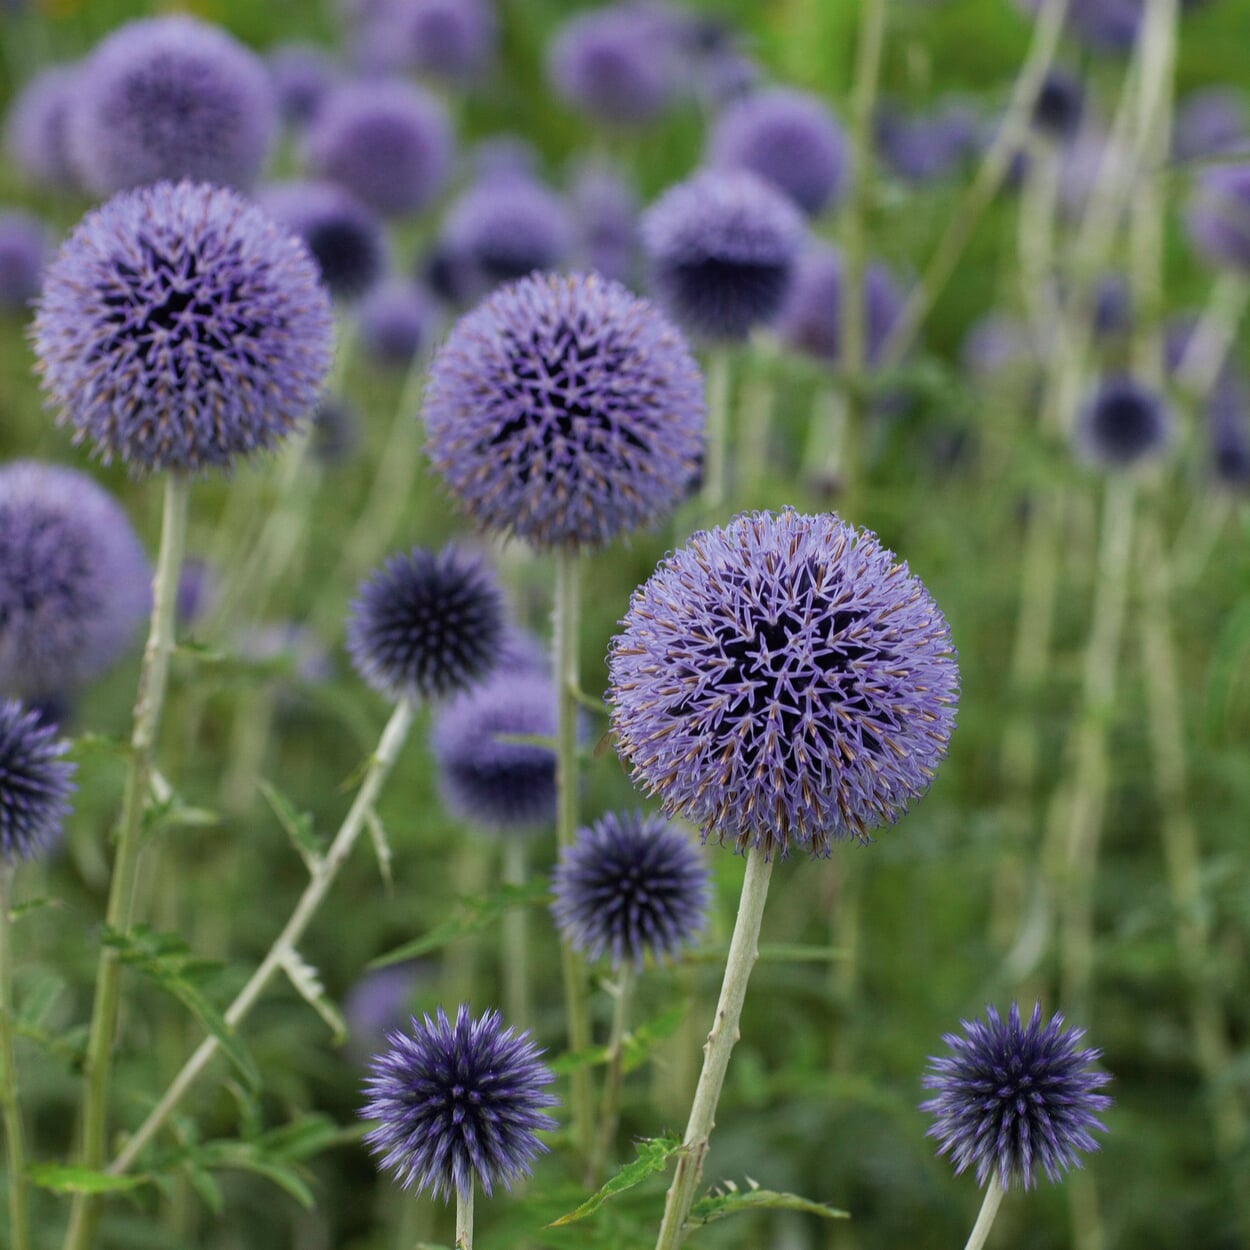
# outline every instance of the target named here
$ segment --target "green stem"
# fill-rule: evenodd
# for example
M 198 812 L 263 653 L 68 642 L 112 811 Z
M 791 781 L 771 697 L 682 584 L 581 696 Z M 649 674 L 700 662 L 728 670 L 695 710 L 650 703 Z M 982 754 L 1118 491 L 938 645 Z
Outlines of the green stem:
M 1250 281 L 1241 273 L 1226 270 L 1217 277 L 1207 305 L 1189 340 L 1175 375 L 1177 385 L 1201 400 L 1208 396 L 1220 374 L 1236 337 L 1239 324 L 1250 302 Z
M 504 1000 L 509 1024 L 517 1028 L 527 1027 L 530 1021 L 528 958 L 528 912 L 526 907 L 518 905 L 509 908 L 504 917 L 502 928 L 503 947 L 501 952 L 504 987 Z M 523 886 L 528 879 L 528 843 L 524 834 L 504 834 L 502 839 L 503 879 L 506 885 Z
M 286 924 L 257 969 L 225 1012 L 224 1020 L 230 1029 L 237 1030 L 275 975 L 296 953 L 296 948 L 351 851 L 406 738 L 416 710 L 407 699 L 396 706 L 382 734 L 351 807 L 328 850 L 314 867 L 310 879 Z M 107 1170 L 114 1175 L 126 1173 L 217 1052 L 218 1040 L 211 1036 L 205 1039 L 184 1065 L 158 1103 Z
M 457 1191 L 456 1214 L 455 1250 L 472 1250 L 473 1240 L 474 1196 L 475 1185 L 471 1176 L 467 1192 Z
M 580 563 L 576 551 L 562 547 L 556 554 L 556 578 L 554 611 L 555 673 L 557 685 L 557 845 L 564 851 L 575 843 L 578 825 L 578 787 L 577 730 L 579 678 L 578 639 L 580 608 Z M 570 1052 L 583 1054 L 591 1045 L 586 974 L 583 960 L 566 941 L 561 940 L 561 958 Z M 591 1073 L 584 1064 L 571 1074 L 571 1112 L 574 1140 L 581 1159 L 589 1168 L 594 1148 Z
M 634 968 L 627 962 L 622 965 L 615 991 L 615 1000 L 612 1025 L 608 1048 L 607 1069 L 600 1110 L 598 1139 L 592 1174 L 593 1184 L 598 1187 L 605 1172 L 617 1131 L 623 1075 L 624 1041 L 627 1033 L 628 1017 L 636 976 Z
M 6 864 L 0 868 L 0 1097 L 2 1101 L 7 1154 L 10 1243 L 14 1250 L 29 1250 L 26 1162 L 23 1125 L 18 1092 L 18 1081 L 13 1040 L 14 1003 L 12 983 L 12 938 L 10 909 L 13 868 Z
M 982 1250 L 998 1211 L 1004 1192 L 996 1176 L 991 1174 L 977 1219 L 966 1244 L 965 1250 Z
M 718 347 L 709 352 L 706 367 L 707 424 L 704 448 L 701 502 L 705 518 L 713 519 L 723 506 L 726 495 L 728 444 L 730 436 L 731 376 L 731 353 L 728 348 Z
M 753 366 L 744 382 L 740 404 L 743 454 L 741 479 L 743 491 L 749 495 L 757 491 L 769 468 L 771 436 L 777 390 L 777 349 L 774 340 L 760 337 L 751 361 Z
M 170 656 L 174 642 L 176 596 L 186 533 L 190 478 L 172 471 L 165 480 L 161 543 L 153 583 L 153 608 L 138 686 L 128 768 L 106 917 L 107 930 L 126 936 L 131 929 L 138 862 L 143 842 L 143 816 L 152 772 L 154 748 L 165 692 Z M 108 1101 L 113 1047 L 120 1001 L 121 962 L 118 949 L 105 943 L 100 952 L 92 1017 L 84 1062 L 85 1079 L 80 1162 L 85 1169 L 98 1170 L 105 1160 Z M 65 1244 L 66 1250 L 86 1250 L 92 1241 L 99 1210 L 99 1197 L 81 1193 L 74 1198 Z
M 668 1192 L 656 1250 L 675 1250 L 684 1237 L 686 1220 L 694 1200 L 715 1121 L 715 1114 L 733 1047 L 738 1039 L 741 1012 L 752 968 L 758 956 L 758 941 L 773 863 L 760 849 L 752 848 L 748 851 L 742 892 L 713 1023 L 704 1048 L 704 1061 L 672 1184 Z

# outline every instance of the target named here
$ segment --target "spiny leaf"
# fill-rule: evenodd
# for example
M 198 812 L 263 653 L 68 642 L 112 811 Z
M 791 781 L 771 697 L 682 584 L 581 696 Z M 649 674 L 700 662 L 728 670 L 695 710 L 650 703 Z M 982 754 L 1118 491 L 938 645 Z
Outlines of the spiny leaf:
M 328 996 L 316 969 L 306 962 L 295 949 L 287 947 L 280 956 L 281 965 L 295 988 L 310 1006 L 314 1008 L 330 1028 L 334 1045 L 339 1045 L 346 1039 L 348 1030 L 344 1017 L 337 1006 Z
M 262 779 L 258 784 L 262 793 L 311 874 L 317 872 L 322 862 L 322 849 L 314 833 L 312 815 L 307 812 L 300 812 L 286 796 L 268 781 Z
M 552 1222 L 548 1227 L 558 1227 L 580 1220 L 593 1213 L 609 1199 L 636 1186 L 648 1177 L 666 1168 L 669 1158 L 681 1149 L 681 1141 L 672 1135 L 659 1138 L 645 1139 L 635 1143 L 638 1156 L 634 1161 L 626 1165 L 599 1190 L 574 1210 Z
M 734 1182 L 725 1182 L 719 1189 L 694 1203 L 687 1221 L 693 1225 L 705 1225 L 736 1214 L 764 1209 L 781 1209 L 797 1211 L 830 1219 L 850 1219 L 848 1212 L 789 1193 L 761 1189 L 757 1183 L 748 1178 L 748 1189 L 742 1192 Z

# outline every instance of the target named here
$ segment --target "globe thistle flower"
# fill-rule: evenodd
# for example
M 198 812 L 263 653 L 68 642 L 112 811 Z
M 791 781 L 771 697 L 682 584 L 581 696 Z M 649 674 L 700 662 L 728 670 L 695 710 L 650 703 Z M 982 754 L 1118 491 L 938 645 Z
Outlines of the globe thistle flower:
M 495 12 L 488 0 L 401 0 L 394 10 L 393 32 L 403 64 L 418 73 L 460 84 L 473 80 L 486 68 L 493 56 L 497 35 Z
M 381 221 L 370 209 L 341 187 L 331 182 L 311 181 L 294 181 L 267 186 L 257 197 L 258 204 L 275 221 L 302 240 L 317 263 L 322 278 L 332 298 L 337 301 L 351 300 L 363 294 L 381 277 L 386 268 L 387 246 Z
M 576 223 L 579 257 L 584 267 L 628 286 L 637 274 L 640 256 L 639 209 L 635 192 L 616 171 L 602 166 L 584 166 L 576 172 L 570 192 L 570 198 Z
M 78 189 L 80 179 L 69 150 L 68 118 L 79 78 L 79 65 L 52 65 L 30 79 L 13 100 L 6 117 L 4 145 L 13 163 L 29 181 L 52 190 L 69 191 Z
M 1032 121 L 1037 130 L 1057 141 L 1064 141 L 1075 135 L 1080 125 L 1084 109 L 1084 87 L 1075 75 L 1057 67 L 1051 70 L 1042 81 L 1033 104 Z
M 978 139 L 978 118 L 969 107 L 957 100 L 948 100 L 931 116 L 905 116 L 888 105 L 878 110 L 873 123 L 874 141 L 881 159 L 894 175 L 910 183 L 927 184 L 952 174 L 975 152 Z
M 37 711 L 28 711 L 17 700 L 0 700 L 0 856 L 7 866 L 32 858 L 50 846 L 60 835 L 64 819 L 69 813 L 68 797 L 73 788 L 74 765 L 61 759 L 69 744 L 57 739 L 55 726 L 43 722 Z
M 922 1083 L 937 1094 L 920 1106 L 935 1117 L 928 1134 L 940 1142 L 938 1154 L 949 1156 L 959 1174 L 972 1166 L 982 1187 L 993 1177 L 1005 1192 L 1015 1183 L 1031 1189 L 1040 1170 L 1056 1182 L 1070 1167 L 1082 1165 L 1078 1153 L 1100 1148 L 1090 1130 L 1107 1131 L 1097 1117 L 1112 1101 L 1098 1091 L 1111 1077 L 1090 1068 L 1102 1052 L 1079 1046 L 1085 1030 L 1064 1027 L 1063 1015 L 1056 1014 L 1043 1027 L 1039 1003 L 1026 1026 L 1022 1022 L 1017 1004 L 1012 1003 L 1006 1023 L 990 1005 L 983 1020 L 961 1021 L 964 1035 L 943 1035 L 951 1054 L 929 1058 L 930 1069 Z
M 164 183 L 119 195 L 80 221 L 48 268 L 34 326 L 34 343 L 45 390 L 77 442 L 89 440 L 102 460 L 121 459 L 136 474 L 163 469 L 190 471 L 231 464 L 236 456 L 270 448 L 291 431 L 313 406 L 330 363 L 332 324 L 328 300 L 319 283 L 316 266 L 303 245 L 231 190 L 187 183 Z
M 47 233 L 41 222 L 28 213 L 16 211 L 0 212 L 0 313 L 24 310 L 32 299 L 39 293 L 48 244 Z
M 111 496 L 86 475 L 71 469 L 19 460 L 0 467 L 0 691 L 26 696 L 72 690 L 97 676 L 117 659 L 148 615 L 151 606 L 150 565 L 127 516 Z
M 342 85 L 328 96 L 309 129 L 306 146 L 309 165 L 319 177 L 338 183 L 385 217 L 412 214 L 428 205 L 442 189 L 450 170 L 452 146 L 450 127 L 444 110 L 429 94 L 408 83 L 394 80 Z
M 572 947 L 592 962 L 610 952 L 613 970 L 628 961 L 640 972 L 647 953 L 660 963 L 694 940 L 703 926 L 708 899 L 708 872 L 696 847 L 664 818 L 638 812 L 622 814 L 608 813 L 592 826 L 579 830 L 575 844 L 563 853 L 552 878 L 554 900 L 551 909 L 560 932 Z
M 769 321 L 781 308 L 804 237 L 801 217 L 781 193 L 748 172 L 708 170 L 671 188 L 644 213 L 642 224 L 643 245 L 657 297 L 678 323 L 694 335 L 714 340 L 744 340 L 754 325 Z
M 292 127 L 302 128 L 309 123 L 340 77 L 339 67 L 325 50 L 313 44 L 294 42 L 281 44 L 268 51 L 267 66 L 278 110 L 284 121 Z
M 789 510 L 741 514 L 726 527 L 698 533 L 665 560 L 634 596 L 609 653 L 611 721 L 619 753 L 642 789 L 661 797 L 666 815 L 683 816 L 720 841 L 784 856 L 797 846 L 827 856 L 835 839 L 867 840 L 871 828 L 894 820 L 926 789 L 950 739 L 959 681 L 948 624 L 922 584 L 869 531 L 859 531 L 832 515 L 805 516 Z
M 413 281 L 396 278 L 377 284 L 359 304 L 357 320 L 357 331 L 361 349 L 376 363 L 392 369 L 407 369 L 417 355 L 425 349 L 433 337 L 439 318 L 438 308 L 433 299 Z
M 560 98 L 598 121 L 615 124 L 641 124 L 652 120 L 669 106 L 676 89 L 676 65 L 672 49 L 645 14 L 617 4 L 580 14 L 567 21 L 555 34 L 546 67 L 552 87 Z
M 1233 88 L 1220 86 L 1193 91 L 1180 101 L 1174 121 L 1172 135 L 1172 155 L 1176 161 L 1189 161 L 1250 151 L 1250 116 L 1243 93 Z
M 424 413 L 430 458 L 468 514 L 486 528 L 515 535 L 540 548 L 592 548 L 662 517 L 677 503 L 694 468 L 704 422 L 701 377 L 683 339 L 654 306 L 598 275 L 536 275 L 501 289 L 458 323 L 432 363 Z
M 68 139 L 72 159 L 88 189 L 103 195 L 159 181 L 185 179 L 245 189 L 255 182 L 269 153 L 277 126 L 275 100 L 263 61 L 222 29 L 191 17 L 173 16 L 129 22 L 104 39 L 85 61 L 68 118 Z
M 714 124 L 708 143 L 708 163 L 715 167 L 749 170 L 785 192 L 808 217 L 815 217 L 838 199 L 842 192 L 846 165 L 845 140 L 833 115 L 817 97 L 788 88 L 772 88 L 747 95 L 726 107 Z
M 1113 376 L 1103 380 L 1078 414 L 1074 433 L 1078 450 L 1088 462 L 1103 467 L 1126 467 L 1161 452 L 1170 441 L 1172 429 L 1171 414 L 1160 396 L 1128 376 Z
M 1250 274 L 1250 163 L 1219 166 L 1205 170 L 1198 179 L 1191 197 L 1186 219 L 1190 238 L 1197 252 L 1213 266 Z
M 360 587 L 347 624 L 347 646 L 357 671 L 369 685 L 393 700 L 442 697 L 465 688 L 486 675 L 496 664 L 505 622 L 501 593 L 480 559 L 448 546 L 437 554 L 423 547 L 393 556 Z
M 433 987 L 435 966 L 432 962 L 414 960 L 375 969 L 364 974 L 349 990 L 343 1002 L 343 1015 L 348 1031 L 347 1051 L 357 1062 L 365 1063 L 385 1045 L 387 1034 L 402 1029 L 411 1018 L 411 1010 L 418 993 Z
M 460 1004 L 453 1024 L 440 1007 L 435 1017 L 411 1018 L 411 1031 L 388 1034 L 389 1050 L 372 1060 L 361 1117 L 379 1122 L 363 1137 L 379 1161 L 406 1188 L 448 1199 L 454 1194 L 465 1198 L 477 1183 L 489 1195 L 500 1182 L 510 1190 L 512 1182 L 530 1175 L 534 1158 L 548 1149 L 536 1133 L 557 1127 L 545 1110 L 558 1101 L 544 1090 L 554 1079 L 528 1033 L 506 1028 L 497 1010 L 472 1019 L 467 1004 Z
M 494 832 L 526 832 L 543 828 L 554 822 L 556 799 L 556 761 L 554 751 L 544 745 L 506 740 L 514 736 L 554 738 L 557 718 L 555 689 L 549 677 L 536 671 L 499 672 L 443 706 L 435 720 L 431 734 L 440 792 L 447 810 L 456 818 Z

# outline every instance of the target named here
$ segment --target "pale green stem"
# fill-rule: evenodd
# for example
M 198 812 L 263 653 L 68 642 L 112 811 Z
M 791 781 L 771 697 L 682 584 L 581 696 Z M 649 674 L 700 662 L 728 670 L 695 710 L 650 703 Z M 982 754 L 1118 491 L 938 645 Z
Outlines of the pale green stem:
M 1200 400 L 1208 396 L 1224 366 L 1250 299 L 1250 283 L 1243 274 L 1226 270 L 1217 277 L 1206 308 L 1194 329 L 1175 375 L 1176 384 Z
M 9 1222 L 9 1239 L 12 1250 L 29 1250 L 29 1224 L 27 1210 L 27 1181 L 23 1123 L 20 1106 L 13 1036 L 14 1017 L 11 902 L 12 866 L 0 866 L 0 1095 L 2 1099 L 7 1155 Z
M 516 904 L 505 913 L 502 929 L 503 947 L 501 952 L 504 987 L 504 1000 L 509 1024 L 517 1028 L 528 1027 L 530 1019 L 528 959 L 528 909 Z M 507 885 L 524 886 L 528 878 L 528 842 L 523 834 L 507 833 L 502 836 L 503 880 Z
M 143 817 L 152 773 L 154 748 L 164 699 L 170 655 L 174 644 L 176 597 L 186 534 L 190 479 L 182 473 L 170 472 L 165 479 L 161 542 L 153 583 L 153 603 L 149 632 L 138 684 L 129 760 L 106 915 L 106 927 L 116 934 L 129 935 L 132 922 L 137 869 L 143 842 Z M 98 1170 L 105 1161 L 109 1093 L 113 1048 L 120 1002 L 121 953 L 115 946 L 101 945 L 92 1016 L 84 1061 L 85 1089 L 79 1162 L 85 1169 Z M 99 1197 L 80 1193 L 74 1198 L 65 1244 L 66 1250 L 86 1250 L 92 1242 L 99 1209 Z
M 455 1250 L 472 1250 L 473 1239 L 474 1196 L 475 1186 L 474 1181 L 471 1176 L 467 1192 L 457 1191 L 456 1214 Z
M 991 1174 L 976 1222 L 965 1246 L 965 1250 L 981 1250 L 985 1244 L 997 1214 L 1004 1192 L 996 1176 Z
M 743 390 L 739 408 L 741 415 L 742 467 L 741 475 L 743 491 L 749 495 L 758 489 L 769 468 L 771 437 L 777 387 L 776 368 L 777 351 L 774 341 L 761 339 L 757 345 L 751 371 L 743 382 Z
M 385 727 L 351 807 L 324 856 L 313 867 L 310 879 L 286 924 L 257 969 L 224 1013 L 225 1025 L 237 1031 L 272 979 L 297 953 L 297 947 L 366 824 L 367 817 L 377 799 L 410 728 L 416 708 L 407 699 L 397 705 Z M 207 1037 L 184 1065 L 158 1103 L 107 1170 L 114 1175 L 127 1172 L 218 1051 L 217 1038 Z
M 577 755 L 577 725 L 580 682 L 578 652 L 580 605 L 580 566 L 577 552 L 563 547 L 557 551 L 554 612 L 555 672 L 557 687 L 557 844 L 563 852 L 575 843 L 578 825 L 579 770 Z M 560 941 L 569 1048 L 574 1053 L 584 1053 L 591 1045 L 585 963 L 566 940 Z M 589 1168 L 594 1148 L 591 1075 L 584 1063 L 571 1073 L 571 1116 L 574 1140 L 582 1162 Z
M 704 1048 L 704 1061 L 672 1184 L 668 1192 L 656 1250 L 675 1250 L 684 1237 L 686 1220 L 694 1202 L 715 1121 L 715 1114 L 733 1047 L 738 1039 L 741 1013 L 750 975 L 758 956 L 758 941 L 773 863 L 761 850 L 752 847 L 747 853 L 743 887 L 714 1020 Z
M 632 965 L 625 961 L 622 965 L 614 991 L 615 998 L 612 1024 L 607 1056 L 607 1068 L 600 1109 L 598 1140 L 591 1181 L 596 1187 L 600 1184 L 610 1158 L 617 1131 L 623 1075 L 624 1041 L 627 1034 L 628 1018 L 636 975 Z
M 728 446 L 730 435 L 730 425 L 732 357 L 730 349 L 716 346 L 709 353 L 705 369 L 706 381 L 707 421 L 704 448 L 701 502 L 704 515 L 709 519 L 714 518 L 723 506 L 726 497 Z

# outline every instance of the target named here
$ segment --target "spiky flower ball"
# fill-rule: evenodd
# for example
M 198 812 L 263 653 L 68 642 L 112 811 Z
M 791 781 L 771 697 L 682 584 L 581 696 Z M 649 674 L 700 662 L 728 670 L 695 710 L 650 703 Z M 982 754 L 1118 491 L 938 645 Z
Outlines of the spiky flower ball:
M 1221 165 L 1205 170 L 1198 179 L 1188 208 L 1187 221 L 1190 237 L 1198 253 L 1213 266 L 1250 274 L 1250 162 L 1239 164 Z
M 276 104 L 266 69 L 260 58 L 220 28 L 191 17 L 171 16 L 129 22 L 103 40 L 84 64 L 68 119 L 69 152 L 87 187 L 103 195 L 163 180 L 189 179 L 245 189 L 255 182 L 267 157 L 277 126 Z
M 678 502 L 697 461 L 705 417 L 700 374 L 681 335 L 651 303 L 596 275 L 537 274 L 500 290 L 458 322 L 432 363 L 424 413 L 430 458 L 466 511 L 480 526 L 517 536 L 540 548 L 595 547 L 665 516 Z
M 755 325 L 771 320 L 783 303 L 805 233 L 800 215 L 782 193 L 749 172 L 707 170 L 669 189 L 642 217 L 642 240 L 654 288 L 661 304 L 682 327 L 694 335 L 713 340 L 742 340 Z
M 31 695 L 70 691 L 98 675 L 117 659 L 151 609 L 150 570 L 146 555 L 123 509 L 85 473 L 26 460 L 0 466 L 0 692 Z
M 1075 433 L 1078 451 L 1091 463 L 1105 467 L 1127 467 L 1162 451 L 1170 440 L 1173 425 L 1170 413 L 1161 395 L 1127 376 L 1113 376 L 1103 380 L 1078 414 Z
M 58 837 L 69 809 L 68 796 L 74 788 L 71 780 L 76 766 L 61 759 L 69 744 L 57 739 L 55 726 L 44 724 L 38 711 L 27 711 L 17 700 L 0 700 L 0 856 L 7 865 L 36 856 Z
M 467 1197 L 476 1183 L 489 1195 L 500 1182 L 510 1190 L 512 1182 L 530 1175 L 534 1158 L 548 1149 L 536 1133 L 557 1127 L 545 1110 L 558 1101 L 544 1089 L 555 1080 L 528 1034 L 505 1027 L 498 1010 L 473 1019 L 467 1004 L 460 1004 L 453 1024 L 440 1007 L 434 1018 L 411 1019 L 411 1031 L 388 1033 L 389 1049 L 372 1060 L 362 1118 L 379 1121 L 363 1138 L 379 1161 L 406 1188 L 448 1199 L 454 1194 Z
M 1031 1188 L 1041 1170 L 1053 1182 L 1071 1167 L 1081 1165 L 1079 1152 L 1099 1149 L 1090 1130 L 1107 1131 L 1097 1116 L 1110 1105 L 1110 1097 L 1097 1092 L 1111 1077 L 1090 1067 L 1102 1052 L 1079 1046 L 1085 1030 L 1065 1027 L 1063 1016 L 1057 1013 L 1043 1027 L 1039 1003 L 1026 1026 L 1021 1020 L 1018 1005 L 1013 1002 L 1006 1023 L 990 1005 L 984 1020 L 962 1021 L 964 1035 L 943 1035 L 951 1054 L 931 1058 L 923 1084 L 937 1094 L 920 1106 L 935 1117 L 928 1134 L 940 1142 L 938 1154 L 949 1156 L 959 1174 L 972 1167 L 981 1186 L 994 1177 L 1005 1191 L 1015 1184 Z
M 556 757 L 553 749 L 540 743 L 514 740 L 518 737 L 554 739 L 557 723 L 555 687 L 546 673 L 532 670 L 500 671 L 442 707 L 432 726 L 433 752 L 438 769 L 438 785 L 444 804 L 454 817 L 489 832 L 531 832 L 553 823 L 556 809 Z
M 332 318 L 316 265 L 304 245 L 231 190 L 184 182 L 159 184 L 116 196 L 80 221 L 47 270 L 34 328 L 34 344 L 48 400 L 59 409 L 58 421 L 73 427 L 75 442 L 88 441 L 102 460 L 121 459 L 135 474 L 164 469 L 192 471 L 231 464 L 235 457 L 272 447 L 301 421 L 315 404 L 332 358 Z
M 438 553 L 420 547 L 392 557 L 361 586 L 348 620 L 347 643 L 355 667 L 367 683 L 390 698 L 438 698 L 467 687 L 494 668 L 504 631 L 504 608 L 500 591 L 480 559 L 448 546 Z
M 635 812 L 621 814 L 609 813 L 589 827 L 579 830 L 575 843 L 562 856 L 553 873 L 553 916 L 564 938 L 591 962 L 610 953 L 614 970 L 627 960 L 640 971 L 647 953 L 659 963 L 693 941 L 702 928 L 708 901 L 708 874 L 702 856 L 689 839 L 662 817 Z
M 617 749 L 644 790 L 661 797 L 666 813 L 685 817 L 720 841 L 784 855 L 796 847 L 827 856 L 834 839 L 867 840 L 871 828 L 894 821 L 927 786 L 947 749 L 960 681 L 947 622 L 921 582 L 868 531 L 858 531 L 832 514 L 807 516 L 788 510 L 742 514 L 725 527 L 697 533 L 636 590 L 609 655 L 610 701 Z

